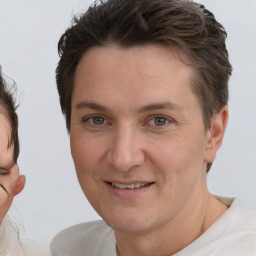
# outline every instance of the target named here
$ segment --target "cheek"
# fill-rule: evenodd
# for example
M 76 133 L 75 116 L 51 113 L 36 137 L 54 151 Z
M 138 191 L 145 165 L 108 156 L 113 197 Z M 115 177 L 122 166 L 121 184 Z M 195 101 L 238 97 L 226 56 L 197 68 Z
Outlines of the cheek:
M 178 137 L 179 136 L 171 136 L 173 137 L 160 141 L 155 141 L 154 143 L 152 140 L 150 144 L 151 152 L 149 155 L 159 164 L 161 164 L 166 167 L 165 168 L 178 166 L 187 165 L 200 156 L 197 154 L 199 153 L 201 146 L 194 144 L 191 139 L 186 140 L 186 139 Z M 202 155 L 201 152 L 200 155 Z M 154 145 L 153 147 L 151 146 Z
M 105 150 L 103 146 L 104 145 L 101 140 L 98 140 L 89 136 L 77 136 L 75 137 L 71 136 L 71 150 L 73 159 L 75 164 L 78 177 L 82 177 L 85 176 L 89 178 L 88 176 L 97 175 L 97 170 L 101 169 L 99 167 L 104 157 L 104 150 Z
M 148 155 L 152 162 L 155 166 L 157 172 L 160 172 L 164 180 L 168 180 L 179 183 L 184 181 L 186 183 L 195 176 L 201 173 L 203 167 L 204 147 L 204 140 L 198 137 L 173 136 L 168 139 L 155 143 L 151 141 L 151 151 Z
M 89 136 L 88 137 L 84 136 L 78 137 L 75 138 L 71 136 L 71 149 L 72 155 L 75 165 L 77 176 L 81 187 L 86 197 L 96 210 L 98 208 L 99 202 L 99 198 L 102 198 L 102 191 L 100 190 L 102 181 L 101 182 L 100 175 L 104 168 L 103 167 L 102 161 L 104 153 L 104 149 L 100 142 Z

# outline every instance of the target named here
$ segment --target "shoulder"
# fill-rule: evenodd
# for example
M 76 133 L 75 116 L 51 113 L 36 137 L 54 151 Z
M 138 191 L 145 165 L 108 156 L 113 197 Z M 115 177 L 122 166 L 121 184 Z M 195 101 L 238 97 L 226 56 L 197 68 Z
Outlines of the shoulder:
M 242 241 L 249 244 L 253 244 L 255 249 L 256 247 L 256 211 L 246 205 L 238 199 L 234 199 L 234 200 L 229 209 L 223 217 L 223 219 L 221 222 L 223 226 L 226 226 L 227 232 L 230 236 L 236 238 L 237 242 Z
M 226 203 L 230 208 L 204 233 L 196 240 L 192 244 L 185 248 L 177 254 L 177 256 L 190 255 L 197 255 L 199 256 L 210 255 L 227 256 L 225 255 L 239 256 L 243 255 L 250 256 L 256 255 L 256 211 L 247 206 L 238 199 L 233 199 L 231 203 Z M 226 202 L 231 201 L 221 197 L 221 201 L 225 203 Z
M 248 256 L 251 255 L 255 255 L 256 251 L 256 211 L 243 203 L 243 202 L 236 198 L 235 198 L 229 208 L 211 228 L 206 232 L 206 236 L 207 240 L 212 242 L 212 245 L 218 245 L 221 253 L 218 255 L 235 255 L 244 255 Z
M 234 199 L 232 203 L 229 208 L 217 222 L 213 226 L 212 231 L 219 235 L 215 239 L 221 248 L 221 255 L 234 255 L 232 256 L 241 255 L 245 255 L 247 256 L 256 254 L 256 211 L 246 205 L 238 199 Z M 208 233 L 212 235 L 211 231 Z
M 97 255 L 101 256 L 110 255 L 115 255 L 115 239 L 113 230 L 102 220 L 79 224 L 68 228 L 62 231 L 58 234 L 54 238 L 51 243 L 51 250 L 52 256 L 57 256 L 74 255 L 78 256 L 83 255 Z

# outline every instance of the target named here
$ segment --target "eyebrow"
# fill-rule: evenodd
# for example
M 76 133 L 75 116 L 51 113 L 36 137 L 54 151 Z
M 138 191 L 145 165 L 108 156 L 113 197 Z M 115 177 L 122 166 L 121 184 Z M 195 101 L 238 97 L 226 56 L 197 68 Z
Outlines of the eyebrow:
M 168 103 L 159 103 L 151 104 L 141 107 L 138 111 L 139 113 L 143 113 L 154 110 L 164 109 L 177 110 L 181 110 L 181 107 L 174 103 L 166 102 Z
M 165 103 L 155 103 L 143 106 L 136 111 L 139 113 L 143 113 L 155 110 L 163 109 L 178 110 L 180 111 L 182 108 L 176 104 L 174 103 L 167 102 Z M 76 106 L 77 109 L 90 109 L 107 112 L 113 112 L 106 107 L 96 103 L 92 102 L 83 101 L 83 102 L 78 103 Z
M 102 111 L 107 112 L 108 110 L 109 109 L 99 104 L 91 102 L 89 102 L 83 101 L 85 102 L 78 103 L 76 106 L 77 109 L 88 109 L 86 108 Z

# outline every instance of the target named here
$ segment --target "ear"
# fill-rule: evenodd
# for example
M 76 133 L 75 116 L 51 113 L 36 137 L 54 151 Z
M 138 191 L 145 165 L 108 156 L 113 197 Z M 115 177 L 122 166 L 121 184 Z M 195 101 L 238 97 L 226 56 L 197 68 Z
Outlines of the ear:
M 225 106 L 212 118 L 211 123 L 211 127 L 208 129 L 207 134 L 207 142 L 205 152 L 204 161 L 208 163 L 212 162 L 216 159 L 216 154 L 222 143 L 228 119 L 228 108 L 229 107 Z
M 16 181 L 15 186 L 14 184 L 13 195 L 15 196 L 21 192 L 24 188 L 26 180 L 26 179 L 24 175 L 20 175 Z

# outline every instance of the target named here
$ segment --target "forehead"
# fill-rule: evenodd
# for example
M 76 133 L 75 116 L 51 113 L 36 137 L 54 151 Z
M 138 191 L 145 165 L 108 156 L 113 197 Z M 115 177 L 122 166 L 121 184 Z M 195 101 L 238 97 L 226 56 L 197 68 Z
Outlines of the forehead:
M 10 133 L 11 126 L 10 123 L 9 119 L 7 118 L 7 114 L 5 109 L 1 106 L 0 107 L 0 131 L 1 137 L 4 133 L 5 135 Z
M 147 44 L 149 45 L 135 46 L 126 48 L 120 47 L 116 45 L 93 47 L 87 50 L 82 57 L 78 65 L 75 74 L 75 78 L 80 71 L 81 71 L 93 76 L 96 66 L 99 72 L 97 75 L 104 76 L 109 76 L 112 71 L 125 77 L 132 75 L 156 76 L 160 77 L 168 68 L 171 76 L 172 75 L 171 71 L 175 69 L 184 72 L 183 74 L 187 73 L 186 76 L 192 72 L 191 67 L 183 63 L 178 52 L 169 46 L 157 44 Z M 152 72 L 154 68 L 155 72 L 153 74 Z
M 11 133 L 11 126 L 10 121 L 8 117 L 8 114 L 5 108 L 1 103 L 0 105 L 0 132 L 1 138 L 4 136 L 9 136 Z
M 7 148 L 9 139 L 11 134 L 11 128 L 10 123 L 6 115 L 2 110 L 0 107 L 0 142 L 1 140 L 0 147 L 0 152 L 4 151 Z
M 8 169 L 13 163 L 13 150 L 14 144 L 10 145 L 11 137 L 11 127 L 9 119 L 7 118 L 7 114 L 5 110 L 4 109 L 0 107 L 0 153 L 0 162 L 1 168 Z
M 177 53 L 168 46 L 158 45 L 147 45 L 127 48 L 122 48 L 114 46 L 92 48 L 83 55 L 76 69 L 74 80 L 74 85 L 71 102 L 71 112 L 85 103 L 95 103 L 105 107 L 113 112 L 121 114 L 129 114 L 137 112 L 142 108 L 147 106 L 160 104 L 176 106 L 176 110 L 181 110 L 189 116 L 193 110 L 202 114 L 202 109 L 197 96 L 192 88 L 192 78 L 194 73 L 192 68 L 181 61 Z
M 84 98 L 92 97 L 96 99 L 106 100 L 106 96 L 116 101 L 120 101 L 120 105 L 129 95 L 133 100 L 130 102 L 139 101 L 150 99 L 158 101 L 158 97 L 169 99 L 175 102 L 175 99 L 171 99 L 172 96 L 181 98 L 184 92 L 192 93 L 191 84 L 191 79 L 193 72 L 192 68 L 182 62 L 178 56 L 177 52 L 172 49 L 168 46 L 160 45 L 147 45 L 143 46 L 138 46 L 127 48 L 121 48 L 116 46 L 98 47 L 94 47 L 88 50 L 82 57 L 76 69 L 74 80 L 74 89 L 72 97 L 72 104 Z

